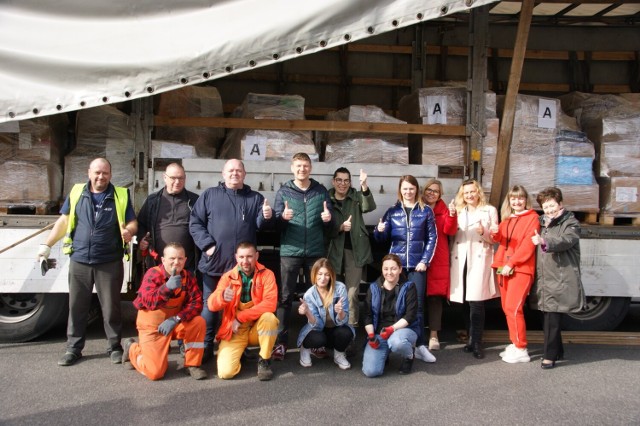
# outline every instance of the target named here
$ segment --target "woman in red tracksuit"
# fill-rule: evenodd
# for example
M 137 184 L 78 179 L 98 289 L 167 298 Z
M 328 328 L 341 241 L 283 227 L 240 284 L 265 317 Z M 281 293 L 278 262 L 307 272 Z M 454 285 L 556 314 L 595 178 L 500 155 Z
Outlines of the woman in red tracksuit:
M 441 181 L 431 178 L 425 183 L 422 200 L 434 211 L 437 234 L 437 243 L 433 257 L 427 270 L 427 280 L 426 299 L 430 336 L 428 347 L 429 351 L 441 349 L 438 334 L 441 329 L 443 302 L 449 296 L 450 282 L 450 264 L 449 260 L 450 254 L 448 237 L 457 234 L 457 213 L 454 204 L 447 206 L 442 199 L 443 189 Z
M 527 350 L 526 327 L 523 311 L 523 305 L 532 285 L 535 271 L 535 246 L 530 238 L 540 230 L 538 215 L 531 207 L 531 202 L 527 191 L 523 186 L 515 185 L 509 191 L 502 205 L 501 212 L 502 219 L 497 233 L 492 236 L 495 242 L 499 243 L 492 267 L 496 269 L 496 278 L 500 287 L 502 307 L 506 317 L 511 343 L 500 355 L 503 361 L 510 363 L 529 362 L 530 358 Z

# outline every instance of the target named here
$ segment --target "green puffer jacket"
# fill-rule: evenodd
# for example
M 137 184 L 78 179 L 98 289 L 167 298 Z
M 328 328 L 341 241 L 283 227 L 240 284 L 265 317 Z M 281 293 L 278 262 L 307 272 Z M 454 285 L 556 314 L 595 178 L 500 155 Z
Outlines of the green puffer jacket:
M 278 226 L 281 231 L 280 242 L 280 257 L 325 257 L 325 245 L 324 238 L 325 228 L 330 229 L 333 223 L 333 219 L 325 224 L 320 216 L 324 208 L 324 202 L 326 201 L 328 210 L 333 214 L 331 202 L 327 189 L 321 184 L 312 178 L 309 188 L 305 191 L 298 188 L 291 180 L 285 183 L 277 192 L 274 209 L 276 214 Z M 294 211 L 294 217 L 288 221 L 281 218 L 285 205 L 286 200 L 288 207 Z
M 369 189 L 366 194 L 353 188 L 350 188 L 340 207 L 335 196 L 335 188 L 328 191 L 333 205 L 333 214 L 334 224 L 328 237 L 328 252 L 327 256 L 337 273 L 342 272 L 342 264 L 346 233 L 340 231 L 341 224 L 351 216 L 351 227 L 350 236 L 352 249 L 356 266 L 361 267 L 373 261 L 368 231 L 367 231 L 362 214 L 375 210 L 376 206 L 372 193 Z
M 548 226 L 544 226 L 544 216 L 540 216 L 541 228 L 541 236 L 546 244 L 537 246 L 537 255 L 536 280 L 531 291 L 531 303 L 534 308 L 544 312 L 552 312 L 567 313 L 580 311 L 585 304 L 585 293 L 581 282 L 580 263 L 580 250 L 579 243 L 580 225 L 572 213 L 565 210 L 560 217 L 553 219 Z

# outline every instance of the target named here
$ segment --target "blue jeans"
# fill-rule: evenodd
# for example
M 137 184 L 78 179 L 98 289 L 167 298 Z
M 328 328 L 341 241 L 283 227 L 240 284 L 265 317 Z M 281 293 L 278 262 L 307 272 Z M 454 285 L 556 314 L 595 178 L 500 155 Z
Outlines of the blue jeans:
M 368 343 L 365 347 L 363 358 L 363 364 L 362 371 L 366 377 L 376 377 L 383 374 L 386 360 L 390 352 L 399 353 L 403 359 L 408 358 L 413 358 L 413 353 L 415 344 L 417 337 L 416 333 L 412 330 L 408 328 L 403 328 L 396 331 L 386 340 L 379 336 L 380 344 L 379 349 L 373 349 Z
M 424 310 L 426 294 L 426 272 L 417 272 L 414 270 L 408 272 L 408 280 L 413 282 L 415 284 L 417 293 L 417 315 L 419 322 L 419 329 L 420 331 L 417 337 L 416 346 L 426 345 L 425 333 Z
M 205 350 L 213 350 L 215 334 L 217 333 L 219 318 L 218 312 L 213 312 L 208 309 L 207 302 L 208 298 L 215 290 L 221 277 L 219 276 L 211 276 L 203 272 L 203 307 L 201 315 L 205 320 L 206 324 L 206 332 L 204 342 Z

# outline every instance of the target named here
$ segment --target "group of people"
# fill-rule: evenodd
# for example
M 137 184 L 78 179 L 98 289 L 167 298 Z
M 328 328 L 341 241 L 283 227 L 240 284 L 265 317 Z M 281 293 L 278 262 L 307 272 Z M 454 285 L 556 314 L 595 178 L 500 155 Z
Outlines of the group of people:
M 214 358 L 214 345 L 217 341 L 217 375 L 231 380 L 252 357 L 246 347 L 258 345 L 257 374 L 260 381 L 273 378 L 271 360 L 283 360 L 289 348 L 289 333 L 295 293 L 301 270 L 308 289 L 299 301 L 297 313 L 307 319 L 296 340 L 302 367 L 312 367 L 312 357 L 325 358 L 332 349 L 334 363 L 342 370 L 352 367 L 348 359 L 355 353 L 356 330 L 361 327 L 367 335 L 361 371 L 369 378 L 382 375 L 390 353 L 398 353 L 402 359 L 399 374 L 411 373 L 414 358 L 435 363 L 433 352 L 439 350 L 443 301 L 465 302 L 469 340 L 463 350 L 483 358 L 484 301 L 501 295 L 512 344 L 499 355 L 509 363 L 529 361 L 523 311 L 524 301 L 534 284 L 537 246 L 537 278 L 533 295 L 544 314 L 545 343 L 542 368 L 551 368 L 564 356 L 560 328 L 561 313 L 579 310 L 584 302 L 579 269 L 579 226 L 573 215 L 562 208 L 562 193 L 555 187 L 539 192 L 537 199 L 545 214 L 539 218 L 523 186 L 511 187 L 502 207 L 502 222 L 498 223 L 498 211 L 487 203 L 478 181 L 465 181 L 449 205 L 442 200 L 443 184 L 434 178 L 427 181 L 422 192 L 415 176 L 400 177 L 397 202 L 387 210 L 373 231 L 374 241 L 390 244 L 389 253 L 381 261 L 381 277 L 369 285 L 362 315 L 359 311 L 358 293 L 364 266 L 374 261 L 363 215 L 377 208 L 364 170 L 360 170 L 357 189 L 352 186 L 351 172 L 342 166 L 335 171 L 330 190 L 311 177 L 312 164 L 308 154 L 297 153 L 290 162 L 293 178 L 278 189 L 274 205 L 244 183 L 246 173 L 243 162 L 234 158 L 224 164 L 220 185 L 206 189 L 200 196 L 185 189 L 185 168 L 174 162 L 164 172 L 164 187 L 147 198 L 136 217 L 127 189 L 111 185 L 111 164 L 104 158 L 93 159 L 88 170 L 89 182 L 75 185 L 61 208 L 61 215 L 37 253 L 40 259 L 48 259 L 52 245 L 63 238 L 63 253 L 70 255 L 67 348 L 57 365 L 71 366 L 81 358 L 94 285 L 101 305 L 110 361 L 130 366 L 154 381 L 165 375 L 171 340 L 177 339 L 184 357 L 184 371 L 198 380 L 208 377 L 201 365 Z M 122 259 L 136 235 L 144 273 L 136 299 L 138 339 L 121 339 L 120 293 L 123 277 Z M 280 235 L 280 278 L 258 261 L 257 231 L 274 228 Z M 424 333 L 426 321 L 431 335 Z

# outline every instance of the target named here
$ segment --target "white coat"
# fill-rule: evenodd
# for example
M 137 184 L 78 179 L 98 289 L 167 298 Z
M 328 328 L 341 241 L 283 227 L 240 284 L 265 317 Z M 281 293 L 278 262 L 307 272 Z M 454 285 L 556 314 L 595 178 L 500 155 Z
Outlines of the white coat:
M 491 234 L 498 231 L 498 214 L 496 208 L 490 205 L 478 207 L 472 212 L 468 211 L 466 206 L 458 215 L 458 229 L 452 247 L 450 300 L 459 303 L 466 301 L 481 301 L 499 297 L 499 291 L 495 284 L 493 273 L 491 266 L 493 259 L 493 243 Z M 465 263 L 467 267 L 466 284 L 466 294 L 464 290 L 464 282 L 463 278 Z M 481 222 L 484 229 L 484 235 L 478 234 L 477 229 Z

